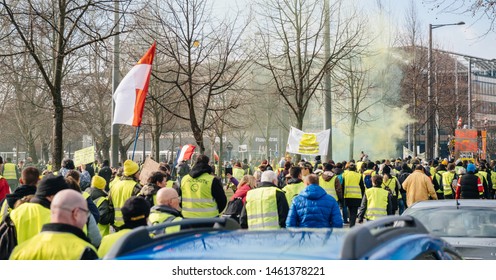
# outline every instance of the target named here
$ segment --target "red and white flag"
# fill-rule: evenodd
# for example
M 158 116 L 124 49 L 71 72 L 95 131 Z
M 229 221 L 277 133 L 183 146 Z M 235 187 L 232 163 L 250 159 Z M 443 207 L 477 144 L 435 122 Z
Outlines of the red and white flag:
M 122 80 L 113 95 L 115 106 L 113 124 L 124 124 L 139 127 L 141 124 L 145 101 L 148 90 L 152 65 L 155 53 L 156 44 L 155 41 L 146 53 Z
M 181 161 L 185 161 L 190 160 L 193 154 L 196 147 L 197 146 L 187 144 L 182 147 L 180 154 L 177 161 L 178 163 L 178 165 Z

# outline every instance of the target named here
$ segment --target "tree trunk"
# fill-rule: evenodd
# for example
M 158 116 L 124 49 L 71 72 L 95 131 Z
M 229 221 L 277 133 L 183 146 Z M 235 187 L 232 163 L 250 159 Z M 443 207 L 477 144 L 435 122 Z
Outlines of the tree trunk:
M 54 94 L 53 101 L 54 108 L 53 125 L 53 149 L 52 154 L 54 169 L 52 170 L 59 170 L 61 167 L 63 151 L 63 118 L 64 112 L 62 102 L 60 95 L 60 91 Z

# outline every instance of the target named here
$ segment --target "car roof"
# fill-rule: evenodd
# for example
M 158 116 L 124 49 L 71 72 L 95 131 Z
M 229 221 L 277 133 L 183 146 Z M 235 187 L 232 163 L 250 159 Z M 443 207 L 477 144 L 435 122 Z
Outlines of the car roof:
M 473 207 L 492 208 L 496 208 L 496 200 L 492 200 L 486 199 L 488 200 L 474 199 L 461 199 L 457 200 L 451 199 L 447 199 L 443 200 L 430 200 L 420 201 L 415 203 L 407 209 L 411 208 L 414 209 L 427 208 L 450 207 L 456 208 L 457 207 Z
M 419 242 L 435 242 L 434 237 L 430 235 L 423 225 L 414 218 L 409 216 L 388 216 L 372 222 L 368 222 L 350 229 L 317 229 L 297 228 L 273 230 L 241 230 L 236 222 L 228 218 L 188 219 L 154 226 L 137 228 L 125 235 L 116 242 L 104 259 L 245 259 L 249 260 L 258 259 L 266 260 L 271 259 L 352 259 L 385 258 L 394 256 L 390 250 L 380 250 L 390 242 L 403 239 L 407 242 L 405 237 L 417 236 Z M 196 227 L 184 229 L 178 232 L 162 234 L 164 229 L 179 225 L 187 225 Z M 393 258 L 409 258 L 420 251 L 412 251 Z M 403 221 L 403 225 L 396 227 L 391 226 L 398 221 Z

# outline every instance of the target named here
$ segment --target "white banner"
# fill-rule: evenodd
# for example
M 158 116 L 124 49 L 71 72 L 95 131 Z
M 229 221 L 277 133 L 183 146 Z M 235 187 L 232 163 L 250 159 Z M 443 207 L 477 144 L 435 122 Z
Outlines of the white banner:
M 243 152 L 247 152 L 247 145 L 245 144 L 243 145 L 239 145 L 238 148 L 238 152 L 243 153 Z
M 288 153 L 300 154 L 305 155 L 326 155 L 328 150 L 328 146 L 330 134 L 330 129 L 316 133 L 306 133 L 296 128 L 292 127 L 291 128 L 288 139 L 286 151 Z

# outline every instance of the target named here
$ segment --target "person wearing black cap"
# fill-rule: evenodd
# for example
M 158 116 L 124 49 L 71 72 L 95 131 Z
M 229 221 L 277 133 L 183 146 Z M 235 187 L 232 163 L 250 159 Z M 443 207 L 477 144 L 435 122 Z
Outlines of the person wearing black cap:
M 147 226 L 151 206 L 145 198 L 137 196 L 135 196 L 128 199 L 124 204 L 121 209 L 123 217 L 124 223 L 120 230 L 118 232 L 107 235 L 103 238 L 100 246 L 98 250 L 98 255 L 101 259 L 106 255 L 111 248 L 114 243 L 127 233 L 133 229 L 142 226 Z
M 60 191 L 69 188 L 63 176 L 57 176 L 50 174 L 43 178 L 39 183 L 36 190 L 35 195 L 28 203 L 24 203 L 16 208 L 10 213 L 10 217 L 16 227 L 17 241 L 17 245 L 29 239 L 40 232 L 43 225 L 50 222 L 50 206 L 54 196 Z
M 37 234 L 32 238 L 18 245 L 13 251 L 10 257 L 11 260 L 92 260 L 98 258 L 96 249 L 82 230 L 90 214 L 86 201 L 80 192 L 70 189 L 59 191 L 53 198 L 50 211 L 50 222 L 43 225 L 41 232 Z

